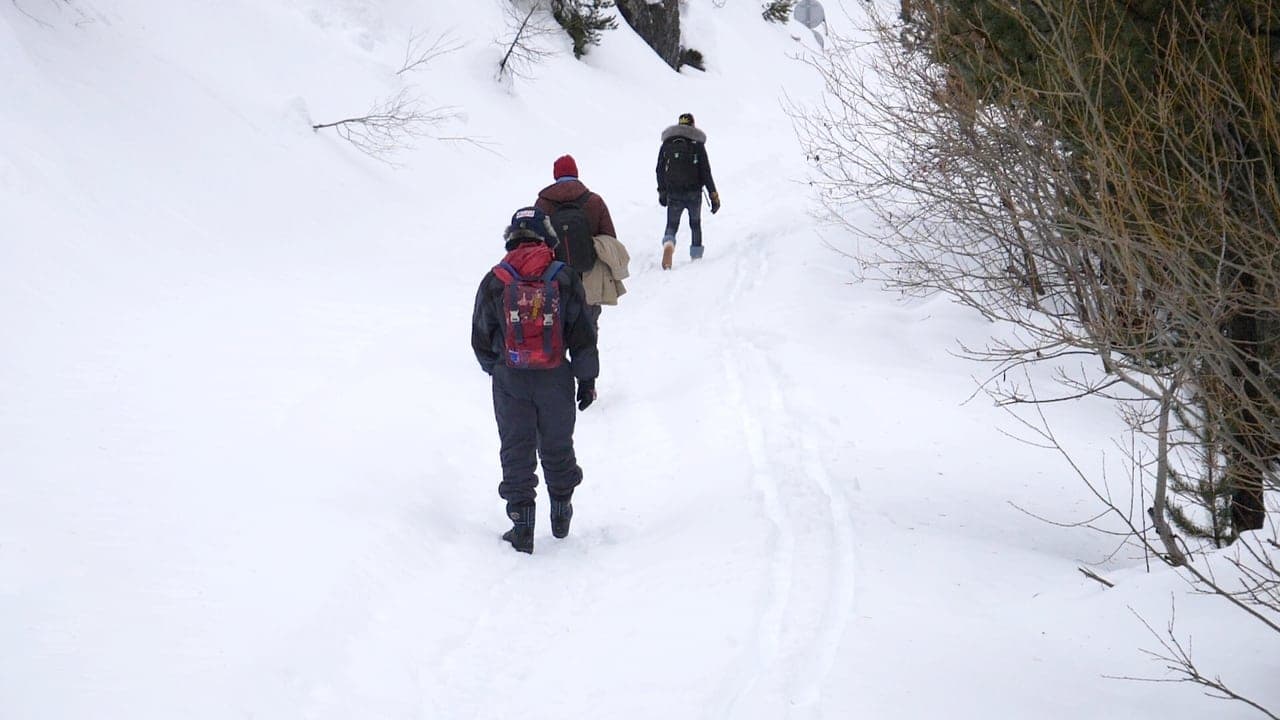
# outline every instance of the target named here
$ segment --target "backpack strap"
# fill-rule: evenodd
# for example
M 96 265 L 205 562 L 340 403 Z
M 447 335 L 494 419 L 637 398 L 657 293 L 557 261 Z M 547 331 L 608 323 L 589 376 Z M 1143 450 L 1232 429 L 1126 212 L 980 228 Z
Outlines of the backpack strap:
M 503 308 L 509 315 L 507 324 L 512 327 L 517 341 L 523 343 L 524 339 L 523 327 L 520 321 L 517 303 L 517 282 L 522 276 L 507 261 L 502 261 L 494 268 L 495 276 L 504 283 L 504 297 Z M 506 275 L 505 279 L 502 275 Z
M 505 271 L 509 278 L 504 278 L 499 275 L 499 279 L 506 283 L 512 280 L 520 279 L 522 276 L 514 267 L 504 260 L 494 267 L 495 272 L 499 270 Z
M 544 354 L 549 357 L 552 351 L 553 325 L 558 319 L 548 312 L 544 303 L 543 322 L 543 342 Z M 542 276 L 545 286 L 545 297 L 550 297 L 552 292 L 556 276 L 564 266 L 564 262 L 556 260 L 552 262 Z
M 554 278 L 565 265 L 564 261 L 554 260 L 549 265 L 547 269 L 542 276 L 543 281 L 548 283 L 554 279 Z

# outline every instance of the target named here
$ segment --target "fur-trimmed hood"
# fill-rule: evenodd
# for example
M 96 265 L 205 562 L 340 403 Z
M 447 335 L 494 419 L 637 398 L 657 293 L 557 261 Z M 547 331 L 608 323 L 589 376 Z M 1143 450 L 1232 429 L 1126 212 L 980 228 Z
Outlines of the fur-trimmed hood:
M 682 136 L 696 142 L 705 144 L 707 138 L 705 132 L 697 127 L 686 125 L 673 125 L 668 127 L 662 132 L 661 137 L 662 141 L 665 142 L 673 137 Z

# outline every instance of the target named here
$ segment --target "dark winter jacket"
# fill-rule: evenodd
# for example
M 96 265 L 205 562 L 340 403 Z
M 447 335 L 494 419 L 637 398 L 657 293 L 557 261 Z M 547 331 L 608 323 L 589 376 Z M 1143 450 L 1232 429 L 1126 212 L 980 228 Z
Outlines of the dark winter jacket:
M 589 190 L 581 181 L 575 179 L 553 183 L 540 191 L 534 206 L 550 216 L 561 203 L 575 200 Z M 617 234 L 607 206 L 601 196 L 592 192 L 585 201 L 583 208 L 591 227 L 591 236 L 608 235 L 616 238 Z
M 662 131 L 662 144 L 659 151 L 656 169 L 657 189 L 661 192 L 667 193 L 682 192 L 700 192 L 703 187 L 713 194 L 716 190 L 705 146 L 706 138 L 705 132 L 695 127 L 687 125 L 673 125 Z M 665 174 L 665 155 L 670 141 L 677 137 L 684 137 L 691 141 L 697 153 L 700 179 L 698 185 L 674 187 L 669 186 Z
M 580 380 L 596 378 L 599 371 L 596 332 L 587 310 L 584 287 L 578 274 L 563 268 L 555 277 L 561 298 L 561 316 L 564 323 L 564 337 L 573 375 Z M 471 343 L 477 359 L 486 373 L 492 374 L 496 364 L 505 362 L 503 303 L 504 283 L 490 270 L 482 280 L 477 292 L 473 313 Z M 540 243 L 522 244 L 503 258 L 525 277 L 540 276 L 554 259 L 551 249 Z M 548 372 L 543 370 L 522 370 L 517 372 Z

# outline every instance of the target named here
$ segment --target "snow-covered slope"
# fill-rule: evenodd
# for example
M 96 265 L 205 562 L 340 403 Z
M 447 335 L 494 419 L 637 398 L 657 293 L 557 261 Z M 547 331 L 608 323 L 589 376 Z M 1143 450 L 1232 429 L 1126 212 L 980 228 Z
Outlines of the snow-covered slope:
M 210 3 L 134 0 L 0 3 L 0 490 L 0 718 L 369 718 L 1194 717 L 1245 717 L 1240 709 L 1176 689 L 1101 679 L 1160 672 L 1135 650 L 1150 643 L 1126 605 L 1163 622 L 1170 592 L 1193 629 L 1210 601 L 1188 597 L 1176 577 L 1116 568 L 1122 587 L 1107 592 L 1074 570 L 1109 550 L 1106 539 L 1048 526 L 1007 505 L 1072 520 L 1097 511 L 1058 458 L 1003 435 L 1010 421 L 972 395 L 974 368 L 948 354 L 957 338 L 976 342 L 993 328 L 940 301 L 906 302 L 853 280 L 841 232 L 817 225 L 782 93 L 806 101 L 821 91 L 789 29 L 761 21 L 756 3 L 688 0 L 685 41 L 706 55 L 708 72 L 672 73 L 623 25 L 579 63 L 560 36 L 546 41 L 560 53 L 512 84 L 493 80 L 507 26 L 497 0 L 226 0 Z M 574 153 L 585 183 L 605 197 L 634 260 L 628 294 L 602 317 L 600 401 L 579 417 L 578 452 L 586 473 L 570 538 L 552 540 L 543 513 L 534 556 L 517 555 L 497 539 L 504 526 L 489 388 L 466 343 L 474 285 L 501 254 L 500 228 L 550 180 L 554 157 Z M 673 273 L 656 268 L 663 220 L 652 175 L 659 131 L 687 110 L 704 129 L 725 209 L 704 219 L 707 258 L 690 265 L 684 228 Z M 460 114 L 434 131 L 473 142 L 423 140 L 386 166 L 309 125 L 352 115 L 403 89 Z M 1067 442 L 1092 458 L 1109 449 L 1110 409 L 1089 405 L 1060 411 Z M 398 76 L 412 33 L 447 34 L 461 48 Z M 1268 689 L 1263 670 L 1197 643 L 1247 687 Z

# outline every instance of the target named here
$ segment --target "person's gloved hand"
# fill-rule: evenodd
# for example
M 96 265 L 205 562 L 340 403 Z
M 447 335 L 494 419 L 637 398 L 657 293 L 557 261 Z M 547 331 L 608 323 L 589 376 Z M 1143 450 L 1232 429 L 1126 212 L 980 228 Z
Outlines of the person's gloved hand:
M 596 398 L 595 383 L 595 378 L 591 379 L 579 380 L 576 398 L 578 402 L 578 410 L 583 411 L 589 407 Z
M 668 198 L 667 193 L 660 190 L 658 193 L 658 202 L 660 206 L 665 207 L 668 205 Z
M 718 192 L 710 192 L 710 199 L 711 203 L 710 212 L 713 214 L 717 213 L 721 205 L 720 198 Z

